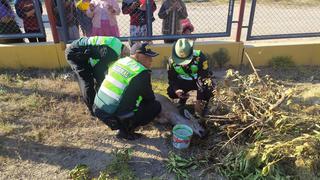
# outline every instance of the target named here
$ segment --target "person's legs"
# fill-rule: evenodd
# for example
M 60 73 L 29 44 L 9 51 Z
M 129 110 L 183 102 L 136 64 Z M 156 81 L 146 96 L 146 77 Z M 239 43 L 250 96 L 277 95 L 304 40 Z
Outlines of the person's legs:
M 167 39 L 163 41 L 166 43 L 170 43 L 170 44 L 175 42 L 176 41 L 178 40 L 176 39 Z
M 161 106 L 160 102 L 156 101 L 148 102 L 144 102 L 142 101 L 137 111 L 134 116 L 133 130 L 139 126 L 143 126 L 146 125 L 152 121 L 161 111 Z
M 119 130 L 117 129 L 121 128 L 117 118 L 114 116 L 109 114 L 93 105 L 93 111 L 96 117 L 100 120 L 110 128 L 113 130 Z
M 38 38 L 38 42 L 46 42 L 46 38 Z
M 35 42 L 37 42 L 37 38 L 28 38 L 28 39 L 30 43 Z
M 93 115 L 92 104 L 93 106 L 94 98 L 96 93 L 94 89 L 94 79 L 92 73 L 92 67 L 89 65 L 87 57 L 83 56 L 81 56 L 81 49 L 78 47 L 74 47 L 71 45 L 66 51 L 66 55 L 67 61 L 76 75 L 78 80 L 79 88 L 80 86 L 80 91 L 85 103 L 87 106 L 91 114 Z
M 91 35 L 92 25 L 91 18 L 88 17 L 85 13 L 85 11 L 83 11 L 77 8 L 76 11 L 76 16 L 77 14 L 79 24 L 84 36 L 89 36 Z
M 80 35 L 78 26 L 74 25 L 73 25 L 69 27 L 68 26 L 69 40 L 75 40 L 81 37 L 80 36 Z
M 140 26 L 130 25 L 130 35 L 131 37 L 135 37 L 139 36 L 139 34 L 138 27 Z M 129 40 L 129 44 L 131 48 L 132 46 L 137 42 Z
M 39 43 L 40 41 L 40 39 L 44 39 L 43 38 L 28 38 L 28 39 L 30 43 L 33 42 L 38 42 L 38 39 L 39 39 Z M 39 30 L 33 30 L 25 29 L 25 32 L 28 33 L 38 33 L 41 31 Z
M 134 114 L 133 116 L 126 118 L 119 118 L 120 126 L 119 130 L 118 137 L 126 139 L 131 140 L 137 139 L 139 136 L 138 134 L 134 133 L 134 131 L 137 127 L 146 125 L 152 121 L 161 111 L 161 104 L 157 101 L 153 101 L 147 103 L 142 101 L 138 109 Z

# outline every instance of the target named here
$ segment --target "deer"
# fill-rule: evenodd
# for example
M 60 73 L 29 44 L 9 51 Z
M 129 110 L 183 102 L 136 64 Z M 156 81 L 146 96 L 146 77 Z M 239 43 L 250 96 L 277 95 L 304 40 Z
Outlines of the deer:
M 189 111 L 185 109 L 184 112 L 184 117 L 180 114 L 178 109 L 175 105 L 170 99 L 163 95 L 155 93 L 156 100 L 160 102 L 161 104 L 162 109 L 160 113 L 156 119 L 156 123 L 157 122 L 161 124 L 169 123 L 173 125 L 180 124 L 184 124 L 192 128 L 193 132 L 196 134 L 200 137 L 204 137 L 205 135 L 205 129 L 200 125 L 198 121 Z

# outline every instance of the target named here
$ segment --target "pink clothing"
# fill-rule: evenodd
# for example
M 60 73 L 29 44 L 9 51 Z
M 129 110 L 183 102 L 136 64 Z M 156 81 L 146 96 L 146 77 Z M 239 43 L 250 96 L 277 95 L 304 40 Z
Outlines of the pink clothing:
M 114 36 L 119 37 L 119 31 L 118 26 L 111 26 L 108 20 L 101 20 L 101 26 L 100 28 L 96 27 L 94 27 L 92 28 L 92 32 L 91 36 Z M 110 27 L 108 28 L 103 28 L 105 27 Z
M 86 14 L 90 17 L 92 18 L 92 22 L 93 26 L 92 36 L 103 35 L 115 36 L 119 36 L 119 31 L 117 22 L 116 15 L 119 15 L 121 10 L 116 0 L 92 0 L 90 3 L 94 5 L 94 11 L 91 11 L 90 8 L 87 10 Z M 108 32 L 112 32 L 112 34 L 95 34 L 95 32 L 104 33 Z M 112 9 L 107 8 L 111 5 Z M 100 29 L 102 30 L 97 30 Z

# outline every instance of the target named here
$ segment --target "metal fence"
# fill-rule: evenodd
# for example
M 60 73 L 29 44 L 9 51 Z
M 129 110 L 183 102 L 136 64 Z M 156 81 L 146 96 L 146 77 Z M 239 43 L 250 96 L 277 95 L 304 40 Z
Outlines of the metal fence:
M 75 3 L 76 7 L 69 8 L 66 4 L 68 0 L 61 1 L 55 1 L 56 14 L 57 21 L 61 22 L 60 38 L 69 42 L 81 35 L 104 35 L 119 36 L 123 40 L 151 40 L 174 39 L 183 37 L 194 38 L 217 37 L 226 37 L 230 36 L 234 5 L 234 0 L 226 1 L 225 0 L 208 2 L 201 2 L 195 1 L 185 2 L 178 0 L 176 1 L 181 3 L 180 7 L 186 11 L 184 14 L 177 10 L 172 10 L 175 14 L 168 12 L 167 16 L 163 19 L 163 13 L 170 8 L 167 3 L 174 0 L 160 1 L 146 0 L 125 0 L 121 3 L 114 0 L 110 0 L 108 5 L 95 1 L 91 2 L 93 7 L 87 5 Z M 193 34 L 183 35 L 179 30 L 184 24 L 180 21 L 187 18 L 194 28 Z M 107 16 L 112 17 L 107 21 L 103 21 L 104 12 L 107 12 Z M 163 26 L 163 21 L 169 22 L 169 27 Z M 167 27 L 170 33 L 163 33 Z M 75 34 L 76 29 L 80 30 L 80 34 Z M 139 3 L 135 8 L 134 3 Z M 106 10 L 109 5 L 111 10 Z M 136 33 L 137 28 L 142 28 Z M 119 33 L 117 33 L 115 29 L 119 29 Z M 115 23 L 117 28 L 112 27 Z M 63 13 L 63 17 L 58 15 Z M 161 8 L 162 14 L 159 13 Z M 73 16 L 73 19 L 68 18 Z M 91 18 L 91 25 L 89 17 Z M 143 5 L 145 2 L 145 8 Z
M 241 28 L 248 28 L 246 40 L 254 40 L 288 38 L 313 37 L 320 36 L 320 0 L 313 0 L 293 1 L 251 0 L 250 4 L 246 3 L 251 7 L 245 9 L 242 14 L 245 14 L 245 23 L 248 22 L 248 26 L 242 26 L 241 17 L 233 17 L 235 10 L 240 10 L 240 15 L 242 10 L 238 2 L 245 4 L 245 0 L 216 0 L 212 1 L 208 0 L 120 0 L 122 1 L 112 0 L 103 1 L 97 0 L 92 0 L 88 3 L 91 0 L 12 0 L 11 4 L 8 0 L 0 0 L 0 43 L 13 42 L 24 42 L 21 40 L 28 38 L 30 42 L 44 41 L 47 35 L 48 40 L 51 41 L 53 35 L 54 42 L 63 41 L 68 43 L 75 39 L 84 36 L 102 35 L 117 36 L 122 40 L 167 40 L 167 42 L 179 38 L 197 38 L 230 37 L 237 27 L 237 42 L 240 38 L 241 32 Z M 195 30 L 190 34 L 182 33 L 180 28 L 187 24 L 186 18 L 190 21 Z M 238 26 L 231 26 L 238 19 Z M 51 20 L 49 25 L 43 22 L 48 22 L 47 19 Z M 179 2 L 173 6 L 172 2 Z
M 320 36 L 320 1 L 312 0 L 305 0 L 290 2 L 292 1 L 275 1 L 271 3 L 257 0 L 252 0 L 249 22 L 247 37 L 247 40 L 277 39 L 284 38 L 294 38 L 313 37 Z
M 28 42 L 42 42 L 46 41 L 46 36 L 43 24 L 42 17 L 42 13 L 43 11 L 41 2 L 38 0 L 15 0 L 14 3 L 7 0 L 0 0 L 0 43 L 10 43 L 25 42 L 24 38 L 28 38 Z

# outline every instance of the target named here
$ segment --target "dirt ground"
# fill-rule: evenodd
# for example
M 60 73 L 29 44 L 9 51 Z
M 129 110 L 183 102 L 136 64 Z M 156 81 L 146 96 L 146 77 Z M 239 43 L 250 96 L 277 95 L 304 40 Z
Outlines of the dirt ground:
M 143 134 L 143 138 L 133 141 L 125 141 L 115 138 L 115 133 L 95 118 L 90 117 L 79 95 L 79 88 L 70 71 L 66 70 L 54 71 L 32 70 L 23 71 L 1 70 L 0 75 L 0 179 L 68 179 L 70 170 L 79 164 L 87 164 L 90 168 L 92 177 L 98 177 L 100 172 L 112 161 L 111 151 L 116 148 L 131 147 L 134 152 L 130 165 L 139 179 L 150 179 L 154 178 L 167 179 L 174 179 L 173 175 L 167 173 L 164 161 L 171 150 L 178 152 L 171 147 L 170 126 L 153 124 L 138 130 Z M 312 97 L 312 103 L 320 103 L 320 94 L 314 90 L 320 89 L 319 76 L 313 76 L 315 71 L 304 73 L 300 80 L 294 79 L 293 82 L 308 90 L 304 98 Z M 153 74 L 153 86 L 156 92 L 165 94 L 166 85 L 165 81 L 166 77 L 165 71 L 155 70 Z M 200 139 L 194 138 L 190 149 L 180 153 L 191 155 L 202 151 L 198 144 Z M 224 69 L 215 72 L 218 80 L 224 75 Z M 219 179 L 214 175 L 207 175 L 201 179 Z M 199 179 L 200 170 L 192 174 L 194 178 Z M 279 79 L 287 77 L 280 75 Z M 319 98 L 314 98 L 317 94 Z

